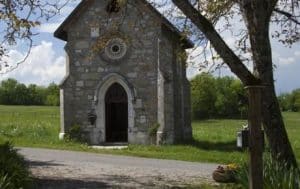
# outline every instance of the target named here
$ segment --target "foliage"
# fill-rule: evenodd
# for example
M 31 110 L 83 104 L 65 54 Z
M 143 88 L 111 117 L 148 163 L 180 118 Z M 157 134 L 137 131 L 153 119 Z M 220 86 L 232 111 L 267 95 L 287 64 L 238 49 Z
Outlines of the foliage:
M 21 188 L 25 189 L 30 188 L 31 184 L 30 172 L 28 170 L 27 164 L 22 156 L 18 154 L 16 149 L 14 149 L 11 143 L 6 142 L 6 143 L 0 145 L 0 168 L 1 166 L 0 173 L 0 188 L 3 189 L 14 189 Z
M 197 76 L 191 80 L 192 111 L 193 117 L 195 119 L 220 118 L 243 118 L 242 114 L 243 112 L 245 116 L 246 104 L 241 104 L 240 96 L 245 96 L 245 91 L 240 81 L 232 77 L 225 76 L 227 77 L 216 78 L 209 74 L 204 73 Z
M 48 87 L 46 91 L 47 96 L 46 99 L 45 105 L 52 106 L 59 106 L 60 102 L 59 95 L 59 86 L 54 83 L 51 83 Z
M 156 136 L 156 134 L 160 126 L 160 125 L 161 124 L 157 123 L 153 125 L 149 128 L 148 132 L 149 136 Z
M 300 111 L 300 89 L 295 89 L 297 90 L 294 90 L 290 93 L 285 93 L 278 96 L 278 100 L 282 111 L 291 111 L 296 112 Z
M 264 183 L 264 188 L 267 189 L 299 189 L 300 187 L 300 173 L 299 169 L 291 167 L 288 167 L 286 163 L 279 162 L 273 159 L 270 154 L 266 154 L 264 157 L 264 167 L 263 171 Z M 237 181 L 243 188 L 247 189 L 249 185 L 248 177 L 249 173 L 248 165 L 247 164 L 243 164 L 243 165 L 239 170 L 236 175 Z
M 86 142 L 86 140 L 83 135 L 82 133 L 83 131 L 80 125 L 76 124 L 72 125 L 68 132 L 67 132 L 65 137 L 66 141 L 82 142 Z
M 0 32 L 1 33 L 0 37 L 1 41 L 0 46 L 0 73 L 5 73 L 10 71 L 14 69 L 27 58 L 30 52 L 31 48 L 33 44 L 33 37 L 38 34 L 33 30 L 42 23 L 40 22 L 46 21 L 58 14 L 62 7 L 71 0 L 56 1 L 58 0 L 31 1 L 13 0 L 15 1 L 0 1 L 0 23 L 1 27 Z M 19 62 L 8 62 L 5 58 L 9 56 L 9 48 L 13 47 L 17 44 L 24 47 L 27 47 L 27 53 L 24 58 L 24 59 Z
M 59 86 L 54 83 L 49 84 L 47 88 L 42 86 L 38 86 L 34 84 L 31 84 L 27 86 L 21 83 L 14 79 L 8 79 L 3 81 L 2 81 L 0 85 L 0 104 L 9 105 L 43 105 L 58 106 L 59 104 Z
M 248 1 L 222 0 L 215 0 L 211 1 L 205 0 L 184 0 L 193 6 L 199 14 L 207 20 L 222 37 L 228 34 L 233 36 L 235 40 L 233 45 L 228 43 L 225 45 L 229 47 L 239 56 L 241 61 L 245 64 L 253 61 L 248 55 L 252 53 L 250 40 L 250 36 L 254 34 L 247 26 L 252 24 L 249 19 L 255 19 L 252 17 L 244 17 L 248 13 L 247 9 L 253 9 L 254 7 L 244 5 Z M 207 22 L 201 21 L 204 26 L 201 28 L 199 23 L 194 25 L 195 22 L 192 18 L 192 16 L 183 11 L 179 12 L 176 8 L 170 8 L 171 1 L 180 9 L 182 10 L 183 6 L 180 6 L 180 0 L 165 0 L 160 2 L 156 0 L 149 0 L 158 7 L 163 7 L 164 13 L 169 19 L 176 23 L 178 27 L 199 44 L 201 44 L 203 48 L 199 54 L 199 48 L 195 57 L 196 63 L 201 65 L 199 69 L 208 68 L 212 71 L 212 68 L 218 69 L 223 66 L 221 58 L 225 57 L 222 54 L 212 49 L 213 46 L 208 35 L 208 26 Z M 269 1 L 265 2 L 269 5 L 270 13 L 266 16 L 272 15 L 267 21 L 273 26 L 270 30 L 270 36 L 286 46 L 291 46 L 295 43 L 299 42 L 300 36 L 299 27 L 300 29 L 299 10 L 299 0 L 274 0 L 273 2 Z M 253 1 L 252 6 L 260 5 L 260 1 Z M 258 9 L 255 11 L 261 11 L 264 9 Z M 176 15 L 171 13 L 177 11 Z M 200 63 L 199 61 L 199 56 L 201 56 Z M 224 63 L 229 64 L 225 60 Z M 222 45 L 220 42 L 218 45 Z
M 214 103 L 216 100 L 216 90 L 215 81 L 213 77 L 211 75 L 207 74 L 202 74 L 197 76 L 192 80 L 191 81 L 191 89 L 192 105 L 192 109 L 193 119 L 197 118 L 199 119 L 203 118 L 207 118 L 214 113 Z

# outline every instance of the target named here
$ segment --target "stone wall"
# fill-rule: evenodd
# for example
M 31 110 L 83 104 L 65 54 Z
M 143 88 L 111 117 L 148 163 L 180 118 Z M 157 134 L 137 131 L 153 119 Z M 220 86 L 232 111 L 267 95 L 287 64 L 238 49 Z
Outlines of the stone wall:
M 103 117 L 99 102 L 99 91 L 103 83 L 115 76 L 117 82 L 124 82 L 124 85 L 132 95 L 131 103 L 133 120 L 129 127 L 129 143 L 149 144 L 148 129 L 158 123 L 158 87 L 158 55 L 162 61 L 161 69 L 164 73 L 165 80 L 164 91 L 164 123 L 160 126 L 166 136 L 165 143 L 174 143 L 176 133 L 176 140 L 183 138 L 180 133 L 183 133 L 183 127 L 189 128 L 188 123 L 183 120 L 190 115 L 181 111 L 186 110 L 183 104 L 188 102 L 184 97 L 183 90 L 189 90 L 186 80 L 184 66 L 178 66 L 183 63 L 178 63 L 176 57 L 174 49 L 177 44 L 172 41 L 175 39 L 168 39 L 162 30 L 160 21 L 156 14 L 146 7 L 140 1 L 130 0 L 128 5 L 121 12 L 108 14 L 105 10 L 106 1 L 96 1 L 82 12 L 79 17 L 75 17 L 68 25 L 68 41 L 65 49 L 69 58 L 67 65 L 67 76 L 61 85 L 61 96 L 62 132 L 68 132 L 71 126 L 77 124 L 81 126 L 86 136 L 90 143 L 97 144 L 105 141 L 104 131 L 100 123 L 99 118 Z M 104 58 L 102 52 L 102 47 L 94 51 L 95 43 L 104 36 L 110 36 L 111 33 L 125 40 L 128 47 L 128 51 L 125 57 L 119 61 L 110 61 Z M 95 125 L 91 125 L 88 121 L 87 115 L 94 107 L 98 118 Z M 158 52 L 158 40 L 161 39 L 162 49 Z

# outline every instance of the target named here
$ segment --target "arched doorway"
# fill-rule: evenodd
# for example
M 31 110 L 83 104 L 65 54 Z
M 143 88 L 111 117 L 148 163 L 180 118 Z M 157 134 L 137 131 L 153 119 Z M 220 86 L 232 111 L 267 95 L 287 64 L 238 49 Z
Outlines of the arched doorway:
M 123 87 L 119 84 L 117 83 L 113 83 L 108 89 L 105 96 L 105 124 L 106 142 L 127 142 L 128 140 L 128 97 L 126 92 Z

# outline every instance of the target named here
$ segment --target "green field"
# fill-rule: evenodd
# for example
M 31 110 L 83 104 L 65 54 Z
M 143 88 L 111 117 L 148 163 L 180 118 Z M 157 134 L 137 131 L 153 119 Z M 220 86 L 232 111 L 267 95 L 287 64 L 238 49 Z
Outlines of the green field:
M 242 152 L 236 149 L 236 133 L 246 121 L 240 120 L 217 120 L 193 121 L 193 131 L 195 142 L 184 145 L 160 146 L 152 146 L 130 145 L 128 149 L 120 150 L 100 150 L 90 149 L 87 145 L 74 142 L 66 142 L 58 140 L 59 126 L 59 107 L 11 106 L 0 106 L 0 143 L 8 140 L 13 142 L 16 146 L 31 147 L 39 147 L 86 151 L 101 153 L 106 153 L 158 158 L 182 160 L 187 161 L 205 162 L 228 163 L 244 161 L 247 156 L 247 152 Z M 300 160 L 300 113 L 290 113 L 284 113 L 284 117 L 289 135 L 292 144 L 298 159 Z

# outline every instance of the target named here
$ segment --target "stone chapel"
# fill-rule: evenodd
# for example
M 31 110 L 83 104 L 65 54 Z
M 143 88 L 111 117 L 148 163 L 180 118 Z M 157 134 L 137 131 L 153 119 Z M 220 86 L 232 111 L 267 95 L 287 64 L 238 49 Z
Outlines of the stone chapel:
M 152 143 L 161 144 L 171 144 L 181 142 L 192 138 L 190 107 L 190 87 L 186 75 L 186 66 L 185 49 L 192 48 L 194 44 L 182 36 L 178 30 L 150 4 L 144 0 L 129 0 L 125 1 L 109 0 L 82 0 L 75 9 L 55 32 L 54 36 L 67 42 L 65 48 L 67 58 L 66 67 L 66 75 L 60 85 L 61 113 L 61 139 L 75 125 L 79 125 L 83 135 L 89 144 L 96 145 L 110 143 L 148 144 Z

